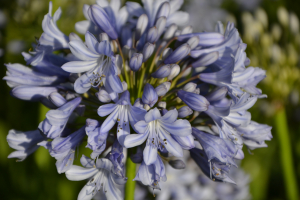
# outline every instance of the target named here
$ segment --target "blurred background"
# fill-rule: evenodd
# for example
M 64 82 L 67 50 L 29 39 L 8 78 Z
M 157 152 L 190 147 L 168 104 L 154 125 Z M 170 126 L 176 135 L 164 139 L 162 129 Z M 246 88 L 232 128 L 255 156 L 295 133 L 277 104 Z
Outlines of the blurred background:
M 267 71 L 267 78 L 257 86 L 262 89 L 264 94 L 268 95 L 268 99 L 260 99 L 250 111 L 252 115 L 252 120 L 273 126 L 272 133 L 274 138 L 268 144 L 267 148 L 257 149 L 248 153 L 245 147 L 245 158 L 240 165 L 245 173 L 250 175 L 249 193 L 254 200 L 273 199 L 299 199 L 300 170 L 300 107 L 299 103 L 300 83 L 300 65 L 299 61 L 300 51 L 300 32 L 299 28 L 300 8 L 300 1 L 290 0 L 185 0 L 183 10 L 190 13 L 190 23 L 196 31 L 213 31 L 217 21 L 221 21 L 226 24 L 228 20 L 234 22 L 244 42 L 248 45 L 246 51 L 251 61 L 250 66 L 261 67 Z M 85 182 L 72 182 L 67 180 L 64 174 L 58 174 L 55 167 L 55 161 L 44 148 L 40 148 L 32 155 L 24 161 L 16 163 L 15 159 L 6 159 L 12 151 L 5 140 L 9 130 L 13 129 L 26 131 L 35 129 L 44 118 L 46 109 L 36 103 L 26 102 L 12 98 L 9 94 L 10 89 L 4 81 L 0 81 L 0 169 L 1 173 L 0 184 L 1 199 L 60 199 L 67 200 L 76 199 L 79 191 Z M 48 0 L 13 0 L 7 1 L 1 0 L 0 8 L 0 77 L 4 77 L 6 69 L 4 63 L 25 63 L 21 52 L 29 50 L 36 37 L 40 36 L 42 32 L 41 24 L 44 16 L 48 11 Z M 54 0 L 54 11 L 60 6 L 64 12 L 58 23 L 59 28 L 67 35 L 71 32 L 75 32 L 74 23 L 83 20 L 82 8 L 83 4 L 93 4 L 95 0 Z

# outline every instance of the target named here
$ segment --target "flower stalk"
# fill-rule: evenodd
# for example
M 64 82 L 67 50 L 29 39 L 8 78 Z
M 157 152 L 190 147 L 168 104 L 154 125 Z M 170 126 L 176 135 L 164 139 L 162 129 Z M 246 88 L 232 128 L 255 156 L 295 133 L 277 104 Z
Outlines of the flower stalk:
M 293 200 L 297 200 L 298 198 L 298 188 L 294 169 L 293 164 L 293 160 L 292 156 L 291 145 L 289 135 L 286 112 L 284 107 L 280 107 L 275 115 L 274 120 L 275 118 L 275 126 L 276 130 L 279 140 L 278 140 L 280 144 L 281 160 L 283 171 L 284 178 L 285 182 L 285 186 L 287 194 L 287 198 Z

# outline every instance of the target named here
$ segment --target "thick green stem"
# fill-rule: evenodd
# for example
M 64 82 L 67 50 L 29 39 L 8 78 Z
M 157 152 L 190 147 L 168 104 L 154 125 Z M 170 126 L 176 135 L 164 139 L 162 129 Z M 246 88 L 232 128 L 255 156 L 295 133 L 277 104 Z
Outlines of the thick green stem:
M 286 115 L 285 110 L 282 106 L 275 115 L 275 126 L 277 134 L 279 140 L 281 156 L 281 160 L 283 171 L 284 178 L 285 182 L 285 186 L 287 194 L 287 199 L 294 200 L 298 200 L 298 189 L 296 179 L 296 174 L 294 171 L 292 154 L 288 128 Z
M 126 163 L 126 177 L 128 178 L 126 183 L 125 190 L 125 200 L 133 200 L 134 198 L 135 185 L 135 181 L 132 180 L 135 178 L 136 170 L 136 164 L 132 162 L 129 156 L 130 155 L 129 152 L 130 149 L 128 149 L 128 155 Z

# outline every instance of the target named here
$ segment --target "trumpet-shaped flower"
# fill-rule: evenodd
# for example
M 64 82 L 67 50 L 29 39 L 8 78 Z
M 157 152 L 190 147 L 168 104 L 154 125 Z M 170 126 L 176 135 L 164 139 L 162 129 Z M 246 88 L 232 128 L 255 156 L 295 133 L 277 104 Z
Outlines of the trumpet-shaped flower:
M 164 115 L 162 117 L 157 107 L 148 112 L 145 116 L 145 118 L 134 125 L 135 129 L 137 130 L 138 134 L 133 134 L 126 136 L 124 143 L 125 148 L 130 148 L 141 144 L 146 140 L 146 146 L 143 152 L 144 160 L 145 164 L 149 165 L 155 162 L 157 158 L 157 150 L 165 151 L 164 148 L 170 153 L 177 157 L 182 157 L 183 153 L 182 148 L 178 142 L 174 138 L 174 136 L 179 137 L 186 137 L 191 135 L 191 127 L 190 123 L 186 120 L 177 120 L 178 114 L 176 109 L 169 111 Z

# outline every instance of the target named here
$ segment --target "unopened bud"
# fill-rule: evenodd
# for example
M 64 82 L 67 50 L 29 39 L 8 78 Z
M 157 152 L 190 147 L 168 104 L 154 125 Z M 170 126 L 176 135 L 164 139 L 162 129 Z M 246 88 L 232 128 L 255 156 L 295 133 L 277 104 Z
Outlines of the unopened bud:
M 200 39 L 199 41 L 199 37 L 195 36 L 193 37 L 192 37 L 186 42 L 190 45 L 191 49 L 192 50 L 198 46 Z
M 101 101 L 103 103 L 107 103 L 111 101 L 111 97 L 110 96 L 104 88 L 100 88 L 98 93 L 96 93 L 97 98 L 98 96 L 99 101 Z
M 139 40 L 142 35 L 145 31 L 148 25 L 148 18 L 146 14 L 142 14 L 138 19 L 136 27 L 136 31 L 135 38 L 137 40 Z
M 178 118 L 185 118 L 187 116 L 191 115 L 193 113 L 192 109 L 187 106 L 184 106 L 179 109 L 178 110 Z
M 169 56 L 173 51 L 171 48 L 167 48 L 163 51 L 162 58 L 163 60 Z
M 165 33 L 163 38 L 164 40 L 168 40 L 172 38 L 173 38 L 174 35 L 177 29 L 178 28 L 176 24 L 173 24 L 169 26 Z
M 155 45 L 154 47 L 154 45 L 150 43 L 146 43 L 143 49 L 143 62 L 146 62 L 151 56 L 154 50 Z
M 170 67 L 171 65 L 171 71 L 169 77 L 168 75 L 168 80 L 171 80 L 179 74 L 180 70 L 180 69 L 179 65 L 175 64 L 171 64 Z
M 163 66 L 158 69 L 153 73 L 151 75 L 152 77 L 157 78 L 164 78 L 170 75 L 171 71 L 171 69 L 170 65 L 165 65 Z
M 75 33 L 74 34 L 73 32 L 69 34 L 69 40 L 72 41 L 77 41 L 75 40 L 80 41 L 82 42 L 81 38 Z
M 176 159 L 178 160 L 170 160 L 169 163 L 174 169 L 185 169 L 186 165 L 185 164 L 182 160 Z
M 190 82 L 186 84 L 183 88 L 184 91 L 190 92 L 194 92 L 195 88 L 196 90 L 197 84 Z
M 181 35 L 188 34 L 192 33 L 193 31 L 193 27 L 191 26 L 186 26 L 186 27 L 182 29 L 181 34 Z
M 99 37 L 100 42 L 103 41 L 109 41 L 109 36 L 105 33 L 101 33 L 100 32 Z
M 153 27 L 148 30 L 147 38 L 147 42 L 154 43 L 155 43 L 158 37 L 158 31 L 156 27 Z
M 166 19 L 169 15 L 170 11 L 170 6 L 169 2 L 165 2 L 162 4 L 161 5 L 157 13 L 156 18 L 157 19 L 159 19 L 161 17 L 166 17 Z
M 142 64 L 143 58 L 143 54 L 139 53 L 134 53 L 130 60 L 129 65 L 131 70 L 136 72 L 137 71 L 139 70 Z
M 155 88 L 155 90 L 158 96 L 163 96 L 169 91 L 171 84 L 170 82 L 165 82 L 161 84 Z

